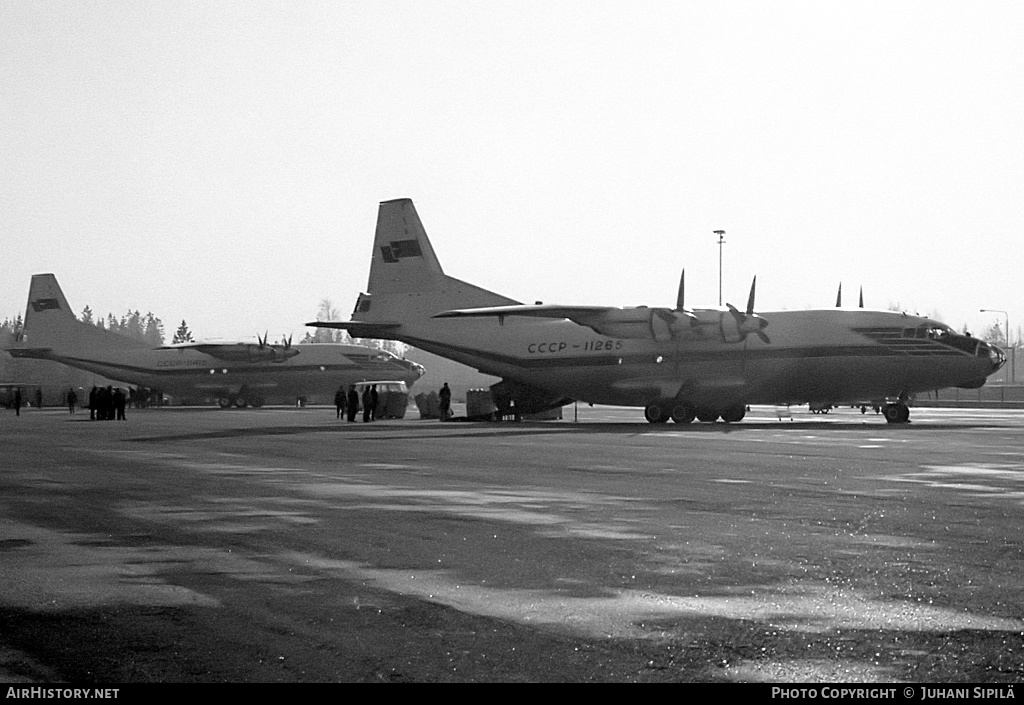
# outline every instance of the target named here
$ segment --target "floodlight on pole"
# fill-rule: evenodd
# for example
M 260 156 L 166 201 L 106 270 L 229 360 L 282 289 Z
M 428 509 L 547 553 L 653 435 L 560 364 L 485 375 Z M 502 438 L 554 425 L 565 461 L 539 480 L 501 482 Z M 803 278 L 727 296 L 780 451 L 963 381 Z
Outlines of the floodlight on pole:
M 1007 349 L 1010 354 L 1010 381 L 1012 384 L 1015 380 L 1015 351 L 1012 347 L 1010 341 L 1010 331 L 1008 315 L 1007 311 L 991 309 L 980 309 L 980 312 L 989 312 L 1000 313 L 1004 315 L 1006 328 L 1005 327 L 1004 335 Z
M 718 304 L 720 307 L 722 303 L 722 247 L 724 243 L 725 230 L 716 230 L 712 232 L 718 236 L 718 243 L 720 251 L 719 256 L 719 281 Z

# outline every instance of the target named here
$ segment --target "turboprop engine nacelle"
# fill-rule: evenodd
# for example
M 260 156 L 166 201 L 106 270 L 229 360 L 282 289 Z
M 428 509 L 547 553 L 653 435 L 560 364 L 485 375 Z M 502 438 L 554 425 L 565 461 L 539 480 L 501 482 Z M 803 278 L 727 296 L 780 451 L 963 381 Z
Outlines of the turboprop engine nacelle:
M 635 307 L 603 312 L 590 316 L 577 316 L 574 320 L 591 328 L 600 334 L 615 338 L 636 339 L 653 339 L 660 342 L 671 340 L 690 329 L 694 319 L 691 314 L 663 308 Z
M 695 312 L 698 328 L 705 336 L 718 334 L 724 343 L 736 343 L 743 342 L 749 334 L 754 334 L 761 338 L 766 343 L 770 342 L 763 330 L 768 325 L 767 321 L 756 314 L 750 313 L 745 314 L 730 306 L 727 311 L 707 310 Z

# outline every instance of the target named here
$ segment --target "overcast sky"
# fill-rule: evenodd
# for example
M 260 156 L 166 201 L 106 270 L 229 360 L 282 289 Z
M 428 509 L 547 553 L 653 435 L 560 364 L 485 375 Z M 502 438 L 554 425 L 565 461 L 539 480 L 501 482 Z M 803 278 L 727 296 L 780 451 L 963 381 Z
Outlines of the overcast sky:
M 139 309 L 163 318 L 168 339 L 183 318 L 198 337 L 304 334 L 325 297 L 347 317 L 367 278 L 377 204 L 398 197 L 412 197 L 446 273 L 525 302 L 672 306 L 681 267 L 687 270 L 687 305 L 717 305 L 719 248 L 713 230 L 724 229 L 724 299 L 742 306 L 755 273 L 759 311 L 832 306 L 840 280 L 849 304 L 861 285 L 868 307 L 902 306 L 978 332 L 1004 317 L 979 308 L 1006 309 L 1014 331 L 1024 322 L 1024 2 L 1007 2 L 585 1 L 344 2 L 0 0 L 0 319 L 23 313 L 31 274 L 54 272 L 77 314 L 87 305 L 101 315 Z

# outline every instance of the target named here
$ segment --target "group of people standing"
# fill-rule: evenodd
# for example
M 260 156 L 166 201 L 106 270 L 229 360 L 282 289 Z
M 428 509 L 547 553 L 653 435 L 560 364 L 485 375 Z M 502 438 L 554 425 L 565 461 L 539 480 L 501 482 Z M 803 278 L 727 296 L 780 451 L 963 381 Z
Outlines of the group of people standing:
M 368 422 L 376 420 L 376 412 L 379 400 L 379 395 L 375 384 L 365 387 L 360 401 L 360 393 L 351 384 L 346 392 L 343 386 L 339 387 L 335 395 L 335 402 L 337 417 L 339 420 L 344 416 L 349 422 L 353 422 L 362 402 L 363 422 Z
M 122 388 L 114 388 L 110 386 L 103 388 L 94 386 L 90 392 L 88 400 L 91 420 L 126 420 L 125 413 L 128 396 Z M 73 391 L 69 395 L 69 413 L 75 413 L 71 398 Z

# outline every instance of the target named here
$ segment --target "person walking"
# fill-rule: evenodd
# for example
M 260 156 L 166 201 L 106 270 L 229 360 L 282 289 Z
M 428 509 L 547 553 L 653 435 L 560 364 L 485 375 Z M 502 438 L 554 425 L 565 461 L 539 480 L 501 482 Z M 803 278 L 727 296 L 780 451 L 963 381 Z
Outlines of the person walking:
M 371 409 L 371 420 L 376 420 L 376 413 L 379 400 L 379 397 L 375 383 L 374 385 L 371 385 L 370 393 Z
M 16 412 L 16 416 L 20 416 L 20 410 L 22 403 L 22 399 L 21 392 L 20 388 L 16 388 L 14 395 L 14 407 Z
M 67 395 L 67 403 L 69 410 L 69 414 L 75 414 L 75 409 L 78 399 L 77 394 L 73 388 L 69 388 Z

